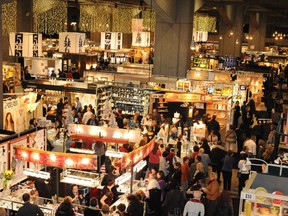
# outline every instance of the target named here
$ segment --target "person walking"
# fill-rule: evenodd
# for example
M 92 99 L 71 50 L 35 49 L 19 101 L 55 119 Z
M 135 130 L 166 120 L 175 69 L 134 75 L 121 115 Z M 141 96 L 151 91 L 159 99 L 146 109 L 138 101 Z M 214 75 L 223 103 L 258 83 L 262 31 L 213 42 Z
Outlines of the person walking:
M 224 182 L 223 189 L 226 190 L 231 190 L 231 183 L 232 175 L 234 160 L 233 155 L 233 151 L 229 150 L 226 155 L 224 159 L 222 170 L 222 173 Z

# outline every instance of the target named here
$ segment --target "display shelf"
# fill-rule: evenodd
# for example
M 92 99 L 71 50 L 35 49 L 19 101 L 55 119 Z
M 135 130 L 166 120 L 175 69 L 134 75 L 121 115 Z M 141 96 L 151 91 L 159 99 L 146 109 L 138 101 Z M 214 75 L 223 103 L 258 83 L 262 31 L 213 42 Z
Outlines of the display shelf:
M 287 182 L 287 178 L 283 177 L 264 174 L 254 172 L 250 172 L 250 177 L 245 187 L 241 192 L 239 210 L 239 215 L 252 215 L 250 216 L 266 215 L 271 216 L 269 215 L 288 216 L 288 196 L 286 196 L 288 191 L 283 185 Z M 280 189 L 283 195 L 279 195 L 274 192 L 279 192 Z M 275 182 L 272 185 L 271 182 Z
M 146 100 L 135 98 L 126 97 L 112 96 L 112 98 L 121 99 L 123 99 L 128 100 L 126 99 L 131 100 L 144 101 Z
M 143 104 L 139 104 L 126 102 L 116 101 L 118 102 L 114 102 L 117 104 L 118 103 L 129 105 L 138 106 L 143 106 Z
M 98 103 L 98 111 L 99 111 L 103 110 L 103 106 L 105 105 L 104 101 L 107 100 L 112 104 L 112 109 L 121 109 L 123 114 L 132 115 L 136 113 L 136 112 L 140 112 L 140 115 L 144 115 L 148 113 L 148 106 L 145 106 L 145 104 L 149 104 L 149 98 L 150 92 L 147 90 L 139 88 L 129 87 L 108 86 L 104 86 L 104 87 L 99 88 L 98 99 L 101 103 Z

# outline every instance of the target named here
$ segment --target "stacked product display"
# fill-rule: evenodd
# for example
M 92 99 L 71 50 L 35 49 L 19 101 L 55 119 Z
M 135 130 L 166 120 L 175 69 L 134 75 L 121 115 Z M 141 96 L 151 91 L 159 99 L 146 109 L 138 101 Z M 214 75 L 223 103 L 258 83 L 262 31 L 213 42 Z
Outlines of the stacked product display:
M 100 110 L 100 112 L 99 116 L 103 117 L 102 116 L 104 111 L 105 101 L 108 100 L 111 104 L 112 109 L 121 109 L 123 114 L 132 115 L 133 115 L 137 112 L 139 112 L 142 116 L 148 113 L 149 96 L 149 92 L 143 89 L 131 87 L 130 87 L 105 86 L 107 87 L 103 87 L 99 90 L 98 105 L 98 110 Z
M 285 177 L 276 176 L 252 172 L 248 181 L 245 188 L 242 190 L 240 200 L 239 215 L 248 216 L 269 215 L 288 216 L 288 191 L 283 185 L 287 182 L 287 178 Z M 273 181 L 276 184 L 268 184 Z

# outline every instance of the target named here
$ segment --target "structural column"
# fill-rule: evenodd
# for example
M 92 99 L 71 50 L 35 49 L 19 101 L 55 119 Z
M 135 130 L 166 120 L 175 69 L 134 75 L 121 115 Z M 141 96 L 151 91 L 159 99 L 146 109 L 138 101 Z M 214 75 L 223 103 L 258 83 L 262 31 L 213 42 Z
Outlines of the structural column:
M 152 5 L 152 9 L 156 11 L 156 19 L 155 46 L 154 66 L 153 73 L 155 75 L 159 75 L 177 77 L 186 77 L 186 71 L 190 69 L 191 59 L 191 53 L 190 46 L 192 38 L 193 21 L 194 7 L 194 0 L 152 0 Z M 145 1 L 149 4 L 149 0 Z
M 222 16 L 220 24 L 220 31 L 219 50 L 218 52 L 220 56 L 225 56 L 240 57 L 241 55 L 241 50 L 243 34 L 243 7 L 238 5 L 227 5 L 222 10 Z
M 250 14 L 249 27 L 249 36 L 253 37 L 252 38 L 252 40 L 248 40 L 248 43 L 249 49 L 259 51 L 264 51 L 266 34 L 266 28 L 267 16 L 264 14 L 256 13 L 252 13 L 254 14 Z
M 2 31 L 2 4 L 4 3 L 1 3 L 0 6 L 0 111 L 0 129 L 3 129 L 3 75 L 2 71 L 3 65 L 3 50 L 2 46 L 3 42 Z

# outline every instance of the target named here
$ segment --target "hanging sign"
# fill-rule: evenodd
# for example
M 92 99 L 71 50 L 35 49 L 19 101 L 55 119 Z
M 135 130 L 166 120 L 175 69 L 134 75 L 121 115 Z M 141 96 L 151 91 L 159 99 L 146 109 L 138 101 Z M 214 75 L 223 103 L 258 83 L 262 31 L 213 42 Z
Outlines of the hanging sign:
M 15 154 L 15 159 L 16 159 L 37 164 L 41 164 L 47 166 L 57 167 L 62 168 L 73 168 L 77 169 L 96 170 L 97 168 L 97 157 L 98 156 L 94 155 L 74 154 L 68 153 L 53 152 L 35 149 L 25 147 L 15 146 L 14 147 Z
M 185 94 L 169 93 L 165 93 L 165 101 L 168 102 L 202 102 L 207 100 L 208 99 L 204 96 L 206 95 L 197 94 L 193 94 L 189 93 Z
M 147 144 L 141 147 L 136 149 L 131 152 L 124 155 L 121 159 L 121 168 L 124 169 L 131 167 L 131 166 L 135 165 L 150 154 L 154 148 L 156 137 L 155 137 Z
M 132 46 L 146 47 L 150 47 L 150 32 L 132 32 Z
M 37 57 L 42 56 L 42 34 L 29 33 L 23 32 L 24 33 L 20 32 L 21 33 L 10 33 L 9 35 L 10 45 L 9 54 L 10 56 L 25 57 Z
M 196 31 L 198 32 L 193 32 L 193 35 L 195 42 L 206 42 L 208 39 L 208 32 L 206 31 Z
M 115 49 L 122 49 L 122 40 L 123 34 L 119 32 L 101 32 L 101 39 L 100 46 L 101 48 L 106 50 Z
M 88 140 L 96 140 L 105 142 L 122 143 L 135 143 L 139 141 L 140 139 L 140 131 L 135 130 L 131 130 L 116 128 L 104 127 L 87 125 L 73 124 L 69 124 L 68 127 L 68 131 L 71 137 Z
M 59 34 L 59 52 L 70 53 L 81 53 L 85 52 L 84 44 L 85 38 L 86 38 L 85 33 L 71 32 L 62 32 L 60 33 Z
M 142 32 L 143 24 L 143 19 L 132 19 L 132 32 Z

